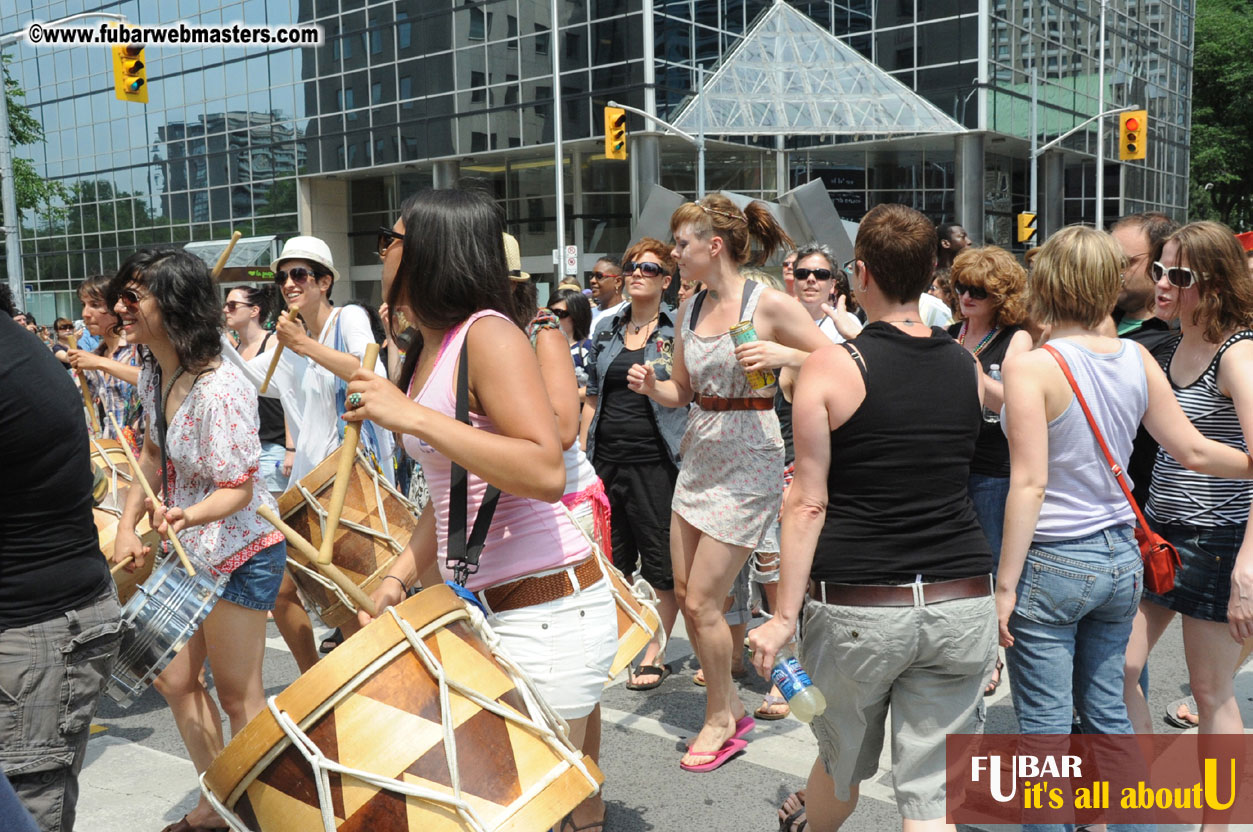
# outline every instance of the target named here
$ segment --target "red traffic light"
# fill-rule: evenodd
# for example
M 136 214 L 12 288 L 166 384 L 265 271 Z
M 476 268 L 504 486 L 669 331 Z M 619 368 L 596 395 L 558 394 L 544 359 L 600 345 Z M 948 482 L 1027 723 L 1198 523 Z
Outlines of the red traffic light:
M 1130 131 L 1135 131 L 1139 130 L 1140 125 L 1137 119 L 1135 117 L 1126 119 L 1125 124 L 1126 129 Z

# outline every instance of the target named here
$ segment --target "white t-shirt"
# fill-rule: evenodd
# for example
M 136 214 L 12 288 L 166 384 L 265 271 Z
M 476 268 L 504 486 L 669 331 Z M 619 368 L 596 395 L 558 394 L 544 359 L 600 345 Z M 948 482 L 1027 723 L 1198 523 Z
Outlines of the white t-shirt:
M 603 316 L 611 317 L 623 308 L 630 301 L 625 299 L 619 303 L 602 310 L 593 303 L 592 310 L 591 329 L 594 330 L 597 321 Z
M 927 293 L 923 293 L 920 297 L 919 301 L 920 315 L 923 322 L 929 326 L 947 327 L 953 323 L 952 313 L 948 306 L 941 300 Z
M 828 316 L 824 314 L 819 319 L 815 321 L 820 331 L 830 339 L 834 343 L 843 343 L 846 339 L 841 336 L 838 331 L 833 320 Z
M 340 423 L 336 393 L 340 380 L 330 370 L 285 348 L 282 353 L 265 397 L 281 399 L 294 442 L 295 452 L 290 483 L 297 483 L 341 445 Z M 375 342 L 367 313 L 357 305 L 334 308 L 317 339 L 319 343 L 336 349 L 336 326 L 339 326 L 339 349 L 363 360 L 366 346 Z M 223 356 L 241 369 L 245 376 L 259 389 L 273 357 L 274 349 L 267 350 L 246 362 L 223 335 Z M 394 444 L 391 432 L 376 427 L 380 467 L 389 482 L 394 482 L 393 458 Z M 377 360 L 373 372 L 386 378 L 387 372 L 382 360 Z

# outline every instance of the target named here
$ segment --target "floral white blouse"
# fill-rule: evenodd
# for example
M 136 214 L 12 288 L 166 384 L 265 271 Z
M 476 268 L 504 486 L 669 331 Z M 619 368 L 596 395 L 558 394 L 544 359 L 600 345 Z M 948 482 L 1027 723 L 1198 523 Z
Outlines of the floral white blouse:
M 259 473 L 261 447 L 258 435 L 259 424 L 255 389 L 232 364 L 223 361 L 217 369 L 200 375 L 168 425 L 167 504 L 185 508 L 203 500 L 217 488 L 237 488 L 251 478 L 253 482 L 253 496 L 246 508 L 224 519 L 186 529 L 178 535 L 193 564 L 212 568 L 218 573 L 229 574 L 258 552 L 284 540 L 282 535 L 256 514 L 262 503 L 277 511 L 277 505 Z M 151 362 L 144 362 L 138 385 L 147 424 L 147 438 L 159 444 L 157 421 L 160 394 L 157 369 Z

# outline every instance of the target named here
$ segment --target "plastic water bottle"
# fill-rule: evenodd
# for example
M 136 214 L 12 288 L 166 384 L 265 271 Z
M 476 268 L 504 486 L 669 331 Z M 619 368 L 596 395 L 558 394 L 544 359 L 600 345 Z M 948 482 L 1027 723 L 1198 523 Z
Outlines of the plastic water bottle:
M 983 413 L 984 421 L 990 423 L 1000 423 L 1000 418 L 999 410 L 998 412 L 984 406 Z M 987 376 L 991 379 L 999 382 L 1003 379 L 999 364 L 991 364 L 987 372 Z
M 791 646 L 785 646 L 779 653 L 771 674 L 772 681 L 787 701 L 792 714 L 803 723 L 810 723 L 817 716 L 821 715 L 826 709 L 826 700 L 822 693 L 814 684 L 799 662 Z

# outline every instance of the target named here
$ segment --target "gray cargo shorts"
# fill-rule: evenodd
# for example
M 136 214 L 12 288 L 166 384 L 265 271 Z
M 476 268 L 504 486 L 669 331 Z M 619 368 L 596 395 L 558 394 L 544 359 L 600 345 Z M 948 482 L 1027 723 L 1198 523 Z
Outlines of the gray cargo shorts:
M 22 802 L 44 832 L 72 832 L 74 825 L 79 773 L 84 758 L 91 720 L 118 653 L 123 626 L 113 587 L 84 606 L 37 624 L 0 631 L 0 764 Z

